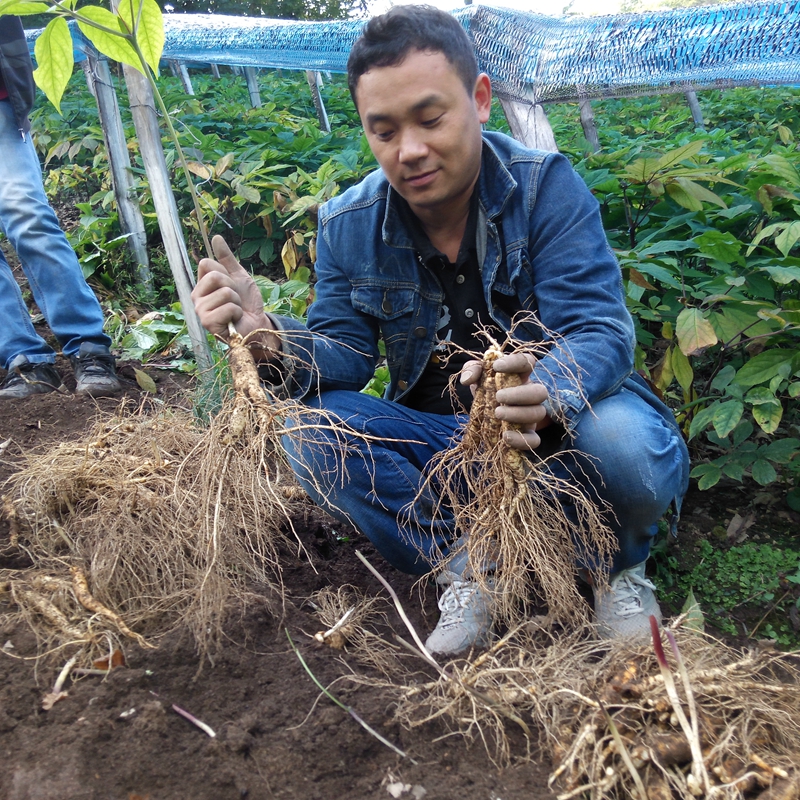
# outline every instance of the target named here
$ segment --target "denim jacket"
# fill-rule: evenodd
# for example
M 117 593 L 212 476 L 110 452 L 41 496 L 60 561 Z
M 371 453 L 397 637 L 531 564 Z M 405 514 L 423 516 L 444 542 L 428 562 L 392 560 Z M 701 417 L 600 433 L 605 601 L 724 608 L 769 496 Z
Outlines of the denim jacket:
M 479 183 L 479 219 L 477 241 L 485 297 L 495 324 L 508 332 L 512 320 L 503 309 L 518 308 L 533 312 L 540 325 L 531 322 L 514 327 L 517 340 L 549 342 L 549 352 L 537 364 L 531 379 L 549 388 L 548 412 L 570 429 L 585 405 L 617 391 L 632 374 L 634 337 L 633 323 L 626 307 L 620 271 L 601 224 L 598 203 L 563 155 L 530 150 L 501 133 L 485 133 Z M 393 190 L 379 169 L 320 209 L 316 272 L 316 298 L 309 310 L 307 327 L 289 318 L 273 316 L 283 341 L 286 388 L 296 399 L 329 388 L 361 390 L 372 376 L 379 356 L 378 341 L 383 338 L 390 375 L 386 398 L 400 402 L 421 375 L 433 351 L 443 295 L 438 279 L 418 263 L 411 239 L 388 200 Z M 637 380 L 636 393 L 650 394 Z

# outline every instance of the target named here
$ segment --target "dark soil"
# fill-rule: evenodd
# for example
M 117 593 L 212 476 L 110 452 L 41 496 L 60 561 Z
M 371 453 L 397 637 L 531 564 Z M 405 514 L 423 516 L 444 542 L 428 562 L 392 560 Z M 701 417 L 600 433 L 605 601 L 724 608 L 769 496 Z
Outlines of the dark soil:
M 469 742 L 439 723 L 406 731 L 395 719 L 386 697 L 377 690 L 341 681 L 332 690 L 368 723 L 418 763 L 400 757 L 363 730 L 351 717 L 319 693 L 288 643 L 286 628 L 316 677 L 326 686 L 358 665 L 309 637 L 321 626 L 304 599 L 324 586 L 357 585 L 372 596 L 385 592 L 354 556 L 358 546 L 394 585 L 419 631 L 429 631 L 436 619 L 435 592 L 428 591 L 422 608 L 411 578 L 388 568 L 367 542 L 309 505 L 302 519 L 294 520 L 299 535 L 314 558 L 314 566 L 291 553 L 282 567 L 289 595 L 282 617 L 265 606 L 231 610 L 226 647 L 198 673 L 199 660 L 189 636 L 178 631 L 162 640 L 157 650 L 127 649 L 127 664 L 104 677 L 88 676 L 68 685 L 69 695 L 49 711 L 42 711 L 42 696 L 51 688 L 60 667 L 33 660 L 36 649 L 32 634 L 23 625 L 0 630 L 0 800 L 220 800 L 224 798 L 350 798 L 357 799 L 398 797 L 432 800 L 507 800 L 551 797 L 546 788 L 549 763 L 517 763 L 501 770 L 491 762 L 481 742 Z M 99 413 L 113 411 L 120 400 L 79 398 L 69 393 L 53 393 L 24 400 L 3 402 L 0 417 L 0 482 L 12 474 L 23 453 L 81 437 Z M 181 402 L 179 378 L 161 372 L 158 401 Z M 215 729 L 217 736 L 212 739 L 172 710 L 175 703 Z M 132 369 L 121 367 L 130 380 L 126 394 L 138 404 L 140 400 Z M 60 358 L 57 365 L 68 388 L 74 387 L 68 363 Z M 20 557 L 0 557 L 0 568 L 24 568 Z M 8 523 L 0 518 L 0 553 L 8 543 Z M 524 741 L 513 742 L 517 753 L 525 753 Z M 403 623 L 394 618 L 390 623 L 401 633 Z
M 386 695 L 341 679 L 332 691 L 378 731 L 418 763 L 400 757 L 363 730 L 351 717 L 319 693 L 288 643 L 287 629 L 314 674 L 326 686 L 362 666 L 311 639 L 320 626 L 305 598 L 325 586 L 358 585 L 371 597 L 385 592 L 356 558 L 359 547 L 393 584 L 419 632 L 426 633 L 436 621 L 435 592 L 427 591 L 421 604 L 412 579 L 387 567 L 366 540 L 310 506 L 294 525 L 315 564 L 288 553 L 282 568 L 289 595 L 283 614 L 274 614 L 275 603 L 231 610 L 226 647 L 202 668 L 189 635 L 179 631 L 164 638 L 156 651 L 126 650 L 127 664 L 105 677 L 89 676 L 68 685 L 69 696 L 45 712 L 41 698 L 51 687 L 59 667 L 36 661 L 33 635 L 23 626 L 0 628 L 0 800 L 220 800 L 224 798 L 350 798 L 357 800 L 397 797 L 433 800 L 525 800 L 552 797 L 545 786 L 550 768 L 545 753 L 535 762 L 524 761 L 525 743 L 514 730 L 509 732 L 518 761 L 502 769 L 491 762 L 481 741 L 469 742 L 439 721 L 409 730 L 398 724 Z M 66 391 L 3 403 L 0 415 L 0 482 L 12 474 L 25 452 L 81 437 L 99 412 L 113 411 L 120 400 L 79 398 Z M 684 507 L 680 552 L 690 558 L 692 540 L 700 536 L 722 538 L 733 514 L 758 513 L 749 535 L 796 532 L 800 518 L 769 500 L 732 487 L 722 487 L 716 494 L 691 492 Z M 186 377 L 150 370 L 158 380 L 159 394 L 144 403 L 185 403 Z M 212 727 L 218 735 L 212 739 L 172 710 L 175 703 Z M 131 365 L 120 365 L 128 396 L 137 404 L 142 401 Z M 24 568 L 21 557 L 0 556 L 0 568 Z M 69 390 L 75 386 L 67 361 L 56 363 Z M 0 518 L 0 553 L 8 542 L 8 523 Z M 389 619 L 396 632 L 405 633 L 399 618 Z

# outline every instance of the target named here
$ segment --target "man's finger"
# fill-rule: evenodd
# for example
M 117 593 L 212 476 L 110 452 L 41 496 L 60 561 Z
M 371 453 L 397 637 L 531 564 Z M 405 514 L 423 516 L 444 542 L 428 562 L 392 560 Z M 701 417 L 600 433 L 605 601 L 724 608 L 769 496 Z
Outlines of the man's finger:
M 544 403 L 547 399 L 549 394 L 546 386 L 539 383 L 526 382 L 519 386 L 509 387 L 497 390 L 496 399 L 498 404 L 508 406 L 535 406 Z
M 483 370 L 481 361 L 472 360 L 465 363 L 461 370 L 460 381 L 462 385 L 469 386 L 477 383 L 481 376 Z
M 509 373 L 527 374 L 531 372 L 536 362 L 535 358 L 532 354 L 522 353 L 515 353 L 498 358 L 493 364 L 493 368 L 496 372 Z
M 234 255 L 224 238 L 220 235 L 215 235 L 212 240 L 212 249 L 216 259 L 229 273 L 243 269 Z
M 514 430 L 508 430 L 503 433 L 503 439 L 506 444 L 514 449 L 526 451 L 531 451 L 536 449 L 541 443 L 541 439 L 539 435 L 532 431 L 527 431 L 523 432 Z

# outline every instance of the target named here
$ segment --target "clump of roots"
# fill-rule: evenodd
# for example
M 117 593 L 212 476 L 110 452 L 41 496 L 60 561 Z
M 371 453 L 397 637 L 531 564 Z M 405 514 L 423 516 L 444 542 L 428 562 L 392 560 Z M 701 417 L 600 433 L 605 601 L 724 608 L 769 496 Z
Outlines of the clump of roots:
M 546 603 L 551 618 L 572 625 L 586 622 L 588 609 L 576 586 L 577 563 L 588 560 L 592 567 L 595 587 L 604 585 L 616 540 L 603 519 L 602 509 L 573 482 L 556 477 L 550 466 L 565 453 L 542 459 L 535 452 L 523 452 L 506 445 L 502 434 L 514 426 L 495 417 L 497 390 L 520 384 L 520 375 L 494 372 L 492 363 L 510 352 L 527 352 L 539 356 L 536 346 L 515 344 L 509 336 L 503 346 L 494 341 L 482 357 L 483 372 L 462 438 L 450 449 L 439 454 L 431 466 L 425 491 L 438 493 L 442 505 L 453 511 L 456 531 L 466 532 L 463 540 L 470 572 L 494 598 L 495 616 L 512 627 L 529 615 L 533 599 Z M 564 504 L 573 508 L 573 520 L 564 513 Z M 447 559 L 438 568 L 447 570 Z
M 345 585 L 336 589 L 326 588 L 314 594 L 309 600 L 325 630 L 317 632 L 314 637 L 320 643 L 354 656 L 361 664 L 372 667 L 384 674 L 389 674 L 397 669 L 398 659 L 407 656 L 399 645 L 387 641 L 384 635 L 388 627 L 387 611 L 388 607 L 382 598 L 365 596 L 357 587 Z
M 101 420 L 83 441 L 64 443 L 45 453 L 27 455 L 27 464 L 7 482 L 3 507 L 12 524 L 13 544 L 27 551 L 36 570 L 0 575 L 0 583 L 9 583 L 10 613 L 21 612 L 49 648 L 78 643 L 88 659 L 107 649 L 101 625 L 114 628 L 124 639 L 130 630 L 151 640 L 182 624 L 188 627 L 202 656 L 211 656 L 221 641 L 223 621 L 234 600 L 251 601 L 283 594 L 277 548 L 287 542 L 286 525 L 305 498 L 278 454 L 277 434 L 263 431 L 255 414 L 241 414 L 241 401 L 234 397 L 204 430 L 188 411 L 166 410 L 154 416 L 121 407 L 115 416 Z M 65 591 L 47 594 L 43 588 L 47 580 L 59 586 L 74 585 L 75 570 L 79 570 L 97 603 L 118 616 L 118 622 L 78 602 Z M 235 438 L 229 436 L 233 422 L 240 427 Z
M 499 763 L 530 755 L 533 731 L 552 756 L 553 770 L 549 784 L 561 800 L 577 797 L 622 800 L 646 796 L 654 800 L 702 798 L 796 798 L 800 789 L 800 660 L 797 655 L 762 649 L 739 651 L 694 630 L 674 626 L 675 654 L 666 666 L 678 694 L 671 694 L 653 644 L 633 645 L 629 641 L 597 642 L 589 626 L 568 634 L 541 622 L 518 626 L 477 658 L 454 660 L 438 673 L 425 680 L 398 659 L 382 679 L 352 674 L 350 680 L 381 687 L 393 702 L 396 719 L 412 729 L 438 720 L 465 737 L 480 740 Z M 527 723 L 523 752 L 511 732 L 520 728 L 520 721 Z

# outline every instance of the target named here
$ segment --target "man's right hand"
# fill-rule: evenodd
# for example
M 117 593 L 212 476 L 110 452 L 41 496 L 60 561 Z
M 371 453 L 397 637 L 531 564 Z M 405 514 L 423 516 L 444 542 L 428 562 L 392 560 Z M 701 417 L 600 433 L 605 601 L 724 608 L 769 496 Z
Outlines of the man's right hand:
M 263 310 L 263 301 L 260 291 L 251 276 L 239 263 L 223 238 L 217 234 L 211 242 L 216 259 L 204 258 L 199 262 L 197 283 L 191 296 L 201 324 L 210 332 L 227 341 L 230 322 L 243 337 L 257 330 L 274 332 L 275 326 Z M 274 333 L 263 332 L 254 344 L 260 344 L 268 357 L 278 354 L 281 350 L 279 338 Z

